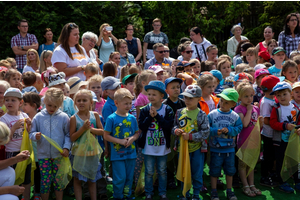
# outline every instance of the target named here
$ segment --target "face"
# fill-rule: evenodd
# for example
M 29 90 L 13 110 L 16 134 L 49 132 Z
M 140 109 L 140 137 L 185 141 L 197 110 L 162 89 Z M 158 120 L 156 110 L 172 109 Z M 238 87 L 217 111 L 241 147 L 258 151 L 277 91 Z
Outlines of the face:
M 95 47 L 96 41 L 94 38 L 87 38 L 89 37 L 85 38 L 84 37 L 83 41 L 85 48 L 87 48 L 88 51 Z
M 200 33 L 196 34 L 195 32 L 191 31 L 190 33 L 190 37 L 193 42 L 197 41 L 201 38 Z
M 131 99 L 127 97 L 121 100 L 122 101 L 115 100 L 115 104 L 118 110 L 119 110 L 125 113 L 128 113 L 129 111 L 132 107 L 132 99 Z
M 69 40 L 68 38 L 69 46 L 72 47 L 79 43 L 79 29 L 77 28 L 73 28 L 75 29 L 72 29 L 69 35 Z
M 161 23 L 159 22 L 155 22 L 152 24 L 154 31 L 160 31 L 161 25 Z
M 288 27 L 293 28 L 295 28 L 296 27 L 298 22 L 298 18 L 295 16 L 291 16 L 289 22 L 287 23 Z
M 15 75 L 11 77 L 8 82 L 9 82 L 10 86 L 15 88 L 19 88 L 21 79 L 21 76 L 17 75 Z
M 65 87 L 64 90 L 64 96 L 70 97 L 70 90 Z
M 192 108 L 197 107 L 198 103 L 200 100 L 201 99 L 197 97 L 193 98 L 185 96 L 184 95 L 184 100 L 187 107 L 188 108 Z
M 127 43 L 122 43 L 119 49 L 119 51 L 121 54 L 125 54 L 128 50 L 127 45 Z
M 28 23 L 26 22 L 21 22 L 19 27 L 18 25 L 18 29 L 19 29 L 21 33 L 27 33 L 28 31 Z
M 179 96 L 180 92 L 180 83 L 175 81 L 171 82 L 167 85 L 166 91 L 167 93 L 170 97 L 177 98 Z
M 14 69 L 16 69 L 17 65 L 15 61 L 14 60 L 11 64 L 11 67 Z
M 111 61 L 112 61 L 117 64 L 118 67 L 120 63 L 120 55 L 119 54 L 115 54 L 112 58 Z
M 266 76 L 268 75 L 266 74 L 262 75 L 261 75 L 256 78 L 256 82 L 259 87 L 261 87 L 261 80 Z
M 218 54 L 218 50 L 216 49 L 212 49 L 208 54 L 207 52 L 208 60 L 213 61 L 215 58 L 216 60 L 216 58 Z
M 89 90 L 93 91 L 96 95 L 98 97 L 100 97 L 102 93 L 101 83 L 99 82 L 90 82 L 89 85 Z
M 15 97 L 6 97 L 5 96 L 4 101 L 5 106 L 9 112 L 13 112 L 18 111 L 21 106 L 22 106 L 22 101 L 19 99 Z
M 201 67 L 199 63 L 196 62 L 194 66 L 192 68 L 194 73 L 199 76 L 201 71 Z
M 273 54 L 271 54 L 273 50 L 273 49 L 278 46 L 275 42 L 272 42 L 268 47 L 268 51 L 270 54 L 271 55 Z
M 84 111 L 89 110 L 92 106 L 93 102 L 91 101 L 89 96 L 86 94 L 81 94 L 83 93 L 77 95 L 75 100 L 75 104 L 79 111 Z
M 191 48 L 191 46 L 187 46 L 189 47 L 186 47 L 185 51 L 184 51 L 181 53 L 183 57 L 183 60 L 189 61 L 191 59 L 193 51 Z
M 53 37 L 53 35 L 52 31 L 50 31 L 46 32 L 47 33 L 43 36 L 45 37 L 47 41 L 52 41 Z
M 273 38 L 274 34 L 275 33 L 273 33 L 271 28 L 265 28 L 264 31 L 264 36 L 265 40 L 269 40 Z
M 111 97 L 109 98 L 114 99 L 114 94 L 120 87 L 115 88 L 117 89 L 111 90 L 105 90 L 106 93 L 108 97 Z
M 165 55 L 164 48 L 165 47 L 157 47 L 157 48 L 154 52 L 155 58 L 158 59 L 163 59 Z
M 240 99 L 241 103 L 245 106 L 249 105 L 253 102 L 254 92 L 254 91 L 249 89 L 249 90 L 246 91 L 242 97 L 240 97 Z
M 298 72 L 296 67 L 289 67 L 284 73 L 283 71 L 283 75 L 287 78 L 286 79 L 292 82 L 293 83 L 297 81 L 298 76 Z
M 291 99 L 291 92 L 287 89 L 279 91 L 277 91 L 275 93 L 275 95 L 280 104 L 285 106 L 289 105 L 289 103 Z
M 124 84 L 124 88 L 128 89 L 131 93 L 132 94 L 134 94 L 134 86 L 135 86 L 134 82 L 128 82 L 125 86 Z
M 246 56 L 246 61 L 247 59 L 248 63 L 255 62 L 256 60 L 256 58 L 254 54 L 249 54 L 249 52 Z
M 52 64 L 51 60 L 52 56 L 52 53 L 50 54 L 49 55 L 46 59 L 45 57 L 44 60 L 46 64 L 46 66 L 51 66 Z
M 157 80 L 163 81 L 164 76 L 163 75 L 163 71 L 160 72 L 156 74 L 157 76 Z
M 148 89 L 147 91 L 147 95 L 148 99 L 150 102 L 150 103 L 155 104 L 160 103 L 164 96 L 164 94 L 163 94 L 157 90 L 152 89 Z
M 186 66 L 185 68 L 184 66 L 184 71 L 190 73 L 194 72 L 193 71 L 193 68 L 190 66 Z
M 234 33 L 235 36 L 240 36 L 242 32 L 241 28 L 240 27 L 236 27 L 238 28 L 235 28 Z
M 37 106 L 33 106 L 29 104 L 31 103 L 25 103 L 24 101 L 22 108 L 23 112 L 27 113 L 27 114 L 31 112 L 36 111 L 37 108 L 35 107 Z
M 230 111 L 230 109 L 234 107 L 236 103 L 233 101 L 228 101 L 222 98 L 220 100 L 220 109 L 222 112 L 226 112 Z
M 211 80 L 213 81 L 209 81 L 202 89 L 201 87 L 203 96 L 206 95 L 204 96 L 211 95 L 214 91 L 216 86 L 215 81 Z
M 126 32 L 127 35 L 131 35 L 132 36 L 134 32 L 133 26 L 128 26 L 125 32 Z
M 142 81 L 143 88 L 146 84 L 147 86 L 151 80 L 152 81 L 157 80 L 157 76 L 156 75 L 152 75 L 152 73 L 148 78 L 147 82 Z
M 33 51 L 29 51 L 31 52 L 28 52 L 28 59 L 31 61 L 36 61 L 36 55 Z
M 247 54 L 246 55 L 246 50 L 242 48 L 241 49 L 241 54 L 242 56 L 246 56 Z
M 86 77 L 86 81 L 90 79 L 90 78 L 96 74 L 97 73 L 93 73 L 89 71 L 88 72 L 84 72 L 84 73 Z
M 223 77 L 225 78 L 229 76 L 231 71 L 231 67 L 229 63 L 228 62 L 224 63 L 220 68 L 220 72 L 221 71 Z
M 275 62 L 283 63 L 282 62 L 284 61 L 285 57 L 285 53 L 282 51 L 280 52 L 279 52 L 276 54 L 272 56 Z
M 300 102 L 300 88 L 298 87 L 294 89 L 293 88 L 292 95 L 294 100 L 298 103 Z
M 166 58 L 169 58 L 169 48 L 168 47 L 164 47 L 165 55 Z

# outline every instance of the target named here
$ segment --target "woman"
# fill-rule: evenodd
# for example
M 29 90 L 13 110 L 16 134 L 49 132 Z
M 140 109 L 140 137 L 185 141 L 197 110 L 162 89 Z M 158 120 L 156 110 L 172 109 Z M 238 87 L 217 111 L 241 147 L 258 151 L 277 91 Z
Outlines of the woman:
M 182 55 L 177 58 L 178 59 L 181 61 L 189 61 L 192 57 L 194 50 L 192 50 L 191 44 L 192 43 L 188 41 L 184 43 L 179 45 L 178 48 L 178 53 Z
M 105 23 L 101 25 L 99 29 L 100 33 L 98 41 L 96 44 L 98 47 L 99 59 L 103 61 L 103 63 L 106 63 L 109 59 L 109 57 L 110 53 L 115 51 L 114 49 L 114 45 L 116 44 L 118 39 L 112 34 L 112 27 L 107 23 Z M 107 28 L 108 30 L 105 29 Z
M 48 50 L 53 51 L 56 46 L 57 43 L 55 42 L 53 42 L 53 34 L 51 29 L 50 28 L 46 28 L 44 31 L 44 35 L 43 35 L 45 39 L 44 44 L 40 45 L 38 50 L 39 54 L 39 57 L 44 50 Z
M 85 32 L 82 36 L 82 46 L 84 49 L 88 57 L 89 63 L 95 63 L 97 66 L 101 64 L 101 62 L 100 60 L 95 53 L 94 49 L 93 49 L 95 45 L 98 41 L 98 36 L 95 34 L 91 32 Z
M 267 51 L 267 45 L 269 41 L 273 38 L 274 34 L 273 30 L 271 26 L 267 26 L 264 30 L 264 36 L 265 40 L 264 41 L 257 44 L 256 48 L 257 52 L 266 51 Z
M 244 40 L 240 41 L 237 47 L 235 55 L 233 58 L 233 62 L 234 68 L 236 67 L 236 63 L 237 57 L 238 59 L 241 55 L 241 45 L 247 42 L 250 42 L 250 40 Z
M 66 81 L 70 78 L 75 76 L 79 77 L 84 82 L 86 78 L 83 72 L 84 72 L 85 68 L 88 63 L 88 57 L 85 52 L 84 48 L 79 45 L 79 26 L 74 23 L 67 23 L 63 28 L 59 37 L 58 41 L 58 45 L 55 49 L 52 56 L 51 61 L 54 67 L 58 69 L 59 72 L 64 72 L 66 75 Z
M 227 42 L 227 50 L 228 54 L 231 58 L 232 59 L 236 52 L 237 47 L 239 43 L 241 40 L 245 40 L 249 38 L 246 37 L 241 35 L 242 33 L 242 27 L 239 25 L 234 25 L 231 30 L 232 34 L 234 34 L 234 36 L 230 38 Z
M 193 51 L 192 56 L 191 58 L 195 58 L 199 60 L 200 62 L 202 61 L 206 61 L 207 59 L 206 51 L 205 51 L 207 47 L 211 45 L 211 42 L 207 40 L 204 37 L 202 32 L 200 28 L 196 27 L 192 27 L 190 31 L 190 38 L 192 39 L 192 43 L 190 45 Z
M 278 38 L 278 45 L 286 50 L 286 54 L 289 58 L 291 52 L 298 49 L 298 47 L 300 39 L 300 33 L 299 22 L 296 14 L 295 13 L 291 13 L 286 17 L 284 29 L 279 35 Z
M 41 74 L 49 67 L 52 66 L 51 60 L 53 52 L 49 50 L 44 50 L 40 56 L 40 62 L 41 60 L 39 71 L 40 75 Z
M 40 62 L 38 52 L 34 49 L 29 49 L 26 54 L 27 60 L 27 62 L 24 68 L 22 73 L 24 74 L 25 72 L 30 71 L 34 72 L 38 72 L 39 66 L 40 66 Z
M 120 64 L 118 64 L 122 67 L 128 64 L 135 64 L 136 62 L 133 55 L 130 53 L 128 53 L 127 42 L 125 40 L 121 39 L 119 39 L 117 43 L 117 47 L 116 49 L 118 53 L 119 51 L 120 55 Z
M 140 39 L 138 38 L 133 37 L 134 32 L 134 28 L 133 25 L 129 24 L 125 27 L 126 38 L 124 39 L 127 43 L 129 53 L 131 53 L 134 57 L 136 62 L 139 61 L 142 55 L 142 48 Z

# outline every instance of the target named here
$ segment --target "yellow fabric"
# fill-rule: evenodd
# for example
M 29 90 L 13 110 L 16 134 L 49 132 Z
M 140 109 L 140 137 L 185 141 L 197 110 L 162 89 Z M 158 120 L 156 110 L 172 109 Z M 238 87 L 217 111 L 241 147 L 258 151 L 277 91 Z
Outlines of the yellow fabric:
M 58 170 L 55 178 L 61 189 L 65 189 L 65 188 L 68 184 L 72 178 L 72 167 L 70 162 L 69 157 L 64 157 L 62 156 L 59 163 L 57 164 L 58 166 Z M 58 144 L 52 139 L 42 134 L 43 137 L 53 146 L 61 153 L 63 153 L 63 149 L 61 148 L 59 144 Z
M 140 175 L 139 176 L 138 182 L 135 190 L 135 195 L 137 196 L 141 195 L 144 191 L 145 181 L 145 165 L 143 164 Z
M 294 129 L 291 134 L 289 139 L 287 147 L 285 153 L 285 155 L 281 171 L 281 176 L 284 182 L 288 180 L 294 173 L 298 171 L 298 165 L 300 162 L 300 136 L 298 136 L 295 130 L 296 129 Z
M 83 133 L 82 135 L 75 151 L 74 153 L 72 148 L 72 153 L 74 156 L 73 166 L 74 170 L 75 170 L 82 175 L 90 179 L 95 179 L 97 172 L 98 164 L 100 160 L 101 155 L 103 151 L 101 147 L 95 137 L 90 133 L 90 129 Z
M 189 154 L 188 145 L 188 141 L 183 139 L 182 135 L 180 138 L 180 145 L 178 167 L 176 177 L 179 180 L 184 183 L 184 185 L 182 193 L 185 198 L 187 191 L 189 191 L 190 190 L 192 186 L 191 175 L 191 171 Z
M 30 158 L 24 161 L 20 162 L 18 162 L 15 169 L 16 177 L 15 181 L 15 185 L 19 185 L 23 183 L 25 178 L 25 172 L 28 164 L 29 165 L 31 162 L 31 185 L 35 184 L 34 183 L 34 171 L 36 168 L 36 167 L 33 150 L 31 140 L 29 139 L 29 135 L 26 128 L 25 118 L 24 120 L 24 129 L 21 146 L 20 151 L 21 152 L 25 150 L 28 150 L 30 153 Z
M 258 120 L 257 122 L 250 134 L 244 143 L 240 148 L 236 154 L 239 158 L 242 161 L 250 168 L 247 173 L 247 177 L 251 171 L 254 170 L 255 167 L 260 154 L 261 140 L 260 129 L 260 125 Z

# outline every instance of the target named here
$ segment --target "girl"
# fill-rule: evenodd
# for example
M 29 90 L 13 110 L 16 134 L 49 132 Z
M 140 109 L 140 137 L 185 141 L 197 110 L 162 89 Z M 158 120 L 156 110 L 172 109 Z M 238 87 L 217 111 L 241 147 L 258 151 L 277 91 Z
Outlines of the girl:
M 59 185 L 55 177 L 59 167 L 61 156 L 68 157 L 71 144 L 69 133 L 69 119 L 68 115 L 59 110 L 63 102 L 64 97 L 63 92 L 59 89 L 55 88 L 51 88 L 46 92 L 44 102 L 46 107 L 33 118 L 32 124 L 32 128 L 30 132 L 30 139 L 37 142 L 38 155 L 37 156 L 39 164 L 41 179 L 41 186 L 40 190 L 42 199 L 44 200 L 48 200 L 50 188 L 53 180 L 53 182 L 56 198 L 58 200 L 63 200 L 63 189 Z M 61 153 L 49 143 L 46 139 L 41 136 L 41 133 L 49 137 L 59 144 L 63 149 L 63 153 Z M 33 115 L 33 113 L 29 112 Z
M 231 64 L 227 59 L 223 59 L 219 61 L 217 66 L 217 70 L 219 70 L 222 74 L 223 79 L 224 79 L 229 76 L 230 76 L 231 70 Z
M 192 49 L 190 45 L 191 43 L 192 42 L 188 41 L 184 43 L 179 45 L 178 48 L 178 53 L 182 55 L 177 58 L 181 61 L 189 61 L 191 58 L 194 51 Z
M 119 39 L 117 43 L 116 50 L 116 51 L 120 53 L 120 66 L 123 67 L 127 64 L 135 64 L 136 62 L 134 56 L 130 53 L 128 53 L 127 42 L 123 39 Z
M 116 78 L 120 78 L 120 73 L 121 69 L 120 62 L 121 61 L 120 54 L 119 52 L 112 52 L 109 57 L 109 61 L 111 61 L 115 63 L 117 67 L 117 75 L 115 75 Z
M 246 54 L 247 56 L 246 52 L 248 48 L 253 47 L 255 46 L 253 44 L 249 42 L 245 42 L 245 43 L 241 45 L 241 50 L 240 48 L 241 56 L 236 59 L 236 64 L 235 66 L 241 63 L 245 63 L 248 64 L 247 60 L 246 59 Z
M 216 65 L 217 63 L 218 49 L 216 45 L 211 45 L 207 47 L 206 51 L 207 57 L 207 61 L 213 61 Z
M 31 120 L 33 120 L 34 116 L 39 112 L 40 112 L 41 100 L 40 96 L 37 93 L 33 92 L 25 92 L 23 96 L 23 103 L 24 101 L 22 108 L 23 112 L 24 112 L 28 115 Z M 39 165 L 38 161 L 37 148 L 37 143 L 33 141 L 32 143 L 34 154 L 34 156 L 36 164 L 36 168 L 34 172 L 34 200 L 41 200 L 40 193 L 40 181 L 41 179 Z
M 41 74 L 45 71 L 46 71 L 47 68 L 52 66 L 51 57 L 52 59 L 52 53 L 53 55 L 52 51 L 48 50 L 45 50 L 41 53 L 40 58 L 40 63 L 41 61 L 39 71 L 40 75 Z
M 291 101 L 299 111 L 300 109 L 300 82 L 298 82 L 294 84 L 292 88 L 293 88 L 292 91 L 292 101 Z
M 75 105 L 77 106 L 78 112 L 70 118 L 70 137 L 71 141 L 75 143 L 72 148 L 72 152 L 75 152 L 82 137 L 81 137 L 86 131 L 90 129 L 90 133 L 94 135 L 103 135 L 104 131 L 100 120 L 99 114 L 89 110 L 91 110 L 93 103 L 93 98 L 92 93 L 88 90 L 84 89 L 78 91 L 74 96 Z M 100 169 L 101 169 L 101 165 L 99 161 L 92 166 L 98 167 L 96 176 L 94 180 L 92 180 L 82 175 L 78 171 L 73 170 L 74 184 L 75 198 L 78 200 L 82 200 L 82 190 L 81 181 L 88 182 L 88 187 L 90 194 L 91 200 L 96 200 L 96 181 L 102 177 Z M 71 160 L 73 160 L 75 156 L 71 155 Z
M 298 76 L 299 75 L 298 68 L 297 64 L 294 61 L 288 60 L 286 61 L 285 62 L 282 67 L 281 76 L 284 76 L 285 78 L 285 80 L 284 81 L 289 83 L 293 86 L 294 83 L 297 82 Z
M 247 49 L 246 54 L 246 59 L 250 67 L 254 68 L 256 66 L 258 57 L 258 54 L 255 47 L 251 47 Z
M 40 66 L 40 62 L 38 52 L 34 49 L 29 49 L 26 54 L 27 61 L 26 65 L 25 65 L 22 73 L 24 74 L 25 72 L 30 71 L 34 72 L 38 72 L 38 70 Z
M 192 59 L 188 62 L 190 63 L 194 63 L 196 64 L 192 67 L 193 71 L 197 76 L 198 78 L 199 76 L 201 71 L 201 67 L 200 62 L 198 59 Z
M 118 73 L 117 67 L 118 67 L 116 63 L 111 61 L 109 61 L 103 65 L 103 78 L 107 77 L 108 76 L 112 76 L 116 77 Z
M 249 136 L 257 121 L 260 120 L 260 126 L 262 127 L 263 123 L 262 122 L 262 117 L 259 117 L 260 113 L 258 106 L 251 105 L 255 92 L 251 84 L 246 82 L 242 82 L 237 88 L 237 92 L 239 93 L 239 101 L 242 103 L 233 110 L 240 116 L 243 123 L 243 128 L 237 138 L 237 148 L 240 148 Z M 239 174 L 243 185 L 243 193 L 250 197 L 254 197 L 254 196 L 262 194 L 260 190 L 255 187 L 254 182 L 254 170 L 251 171 L 248 177 L 246 175 L 249 169 L 243 161 L 239 160 L 238 165 Z
M 267 52 L 268 52 L 271 57 L 272 54 L 272 52 L 275 47 L 278 47 L 278 44 L 276 40 L 275 39 L 271 39 L 267 44 Z M 270 58 L 270 62 L 273 66 L 275 63 L 275 62 L 273 58 L 272 57 Z
M 6 81 L 2 80 L 0 80 L 0 117 L 4 115 L 7 111 L 7 110 L 4 104 L 4 94 L 7 89 L 10 88 L 10 84 Z
M 95 107 L 94 112 L 95 110 L 98 114 L 102 116 L 102 109 L 106 101 L 103 97 L 102 99 L 102 92 L 101 83 L 103 79 L 104 78 L 100 75 L 95 75 L 91 77 L 88 82 L 88 89 L 94 92 L 97 98 L 97 102 L 95 103 Z
M 41 97 L 44 96 L 45 93 L 48 89 L 49 81 L 49 77 L 53 74 L 55 74 L 59 72 L 55 69 L 57 68 L 55 68 L 51 66 L 52 67 L 48 67 L 46 71 L 45 71 L 41 74 L 41 78 L 45 86 L 40 92 L 40 95 Z

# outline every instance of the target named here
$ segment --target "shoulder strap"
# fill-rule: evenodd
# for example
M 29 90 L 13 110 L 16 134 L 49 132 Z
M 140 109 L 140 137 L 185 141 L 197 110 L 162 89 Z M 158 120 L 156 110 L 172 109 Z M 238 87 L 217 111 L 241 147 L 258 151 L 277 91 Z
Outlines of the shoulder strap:
M 42 44 L 42 53 L 44 50 L 44 44 Z
M 206 60 L 207 58 L 206 52 L 204 46 L 204 45 L 202 45 L 202 47 Z
M 201 63 L 201 57 L 200 57 L 198 49 L 196 44 L 195 43 L 195 47 L 198 57 L 198 59 Z

